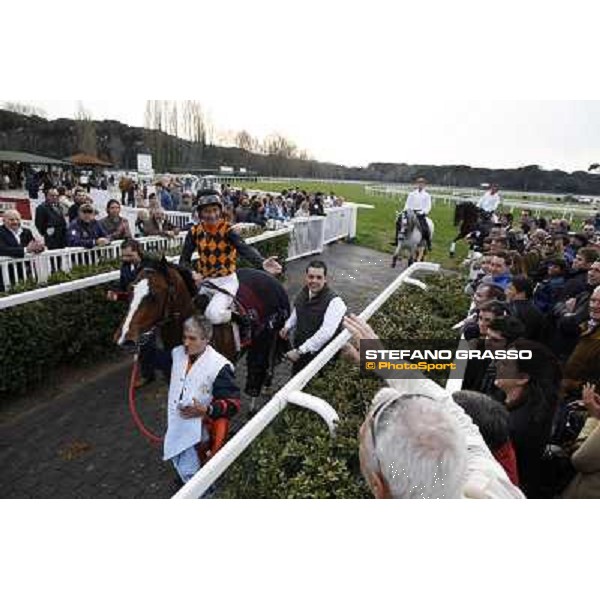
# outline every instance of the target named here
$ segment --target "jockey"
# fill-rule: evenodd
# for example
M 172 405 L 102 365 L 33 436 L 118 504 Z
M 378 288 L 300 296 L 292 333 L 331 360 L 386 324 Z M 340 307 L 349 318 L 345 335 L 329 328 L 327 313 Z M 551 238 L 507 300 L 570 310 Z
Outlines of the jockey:
M 423 177 L 419 177 L 416 181 L 417 189 L 412 191 L 408 196 L 404 209 L 404 211 L 411 209 L 415 212 L 419 221 L 423 238 L 427 245 L 427 249 L 431 252 L 431 233 L 426 218 L 431 210 L 432 204 L 430 194 L 424 190 L 426 181 Z
M 212 297 L 205 311 L 205 315 L 214 326 L 229 322 L 231 318 L 233 300 L 239 288 L 239 283 L 236 271 L 236 263 L 238 254 L 252 263 L 258 268 L 262 268 L 274 275 L 281 273 L 282 268 L 274 256 L 264 259 L 258 251 L 245 243 L 237 232 L 232 228 L 232 224 L 224 219 L 221 198 L 216 190 L 202 190 L 198 193 L 196 205 L 199 219 L 199 223 L 191 227 L 184 244 L 180 259 L 180 265 L 190 266 L 193 252 L 197 250 L 198 254 L 197 272 L 193 273 L 194 279 L 198 287 L 203 282 L 208 282 L 209 286 L 202 286 L 200 293 Z M 219 287 L 222 291 L 214 289 L 213 285 Z M 242 325 L 249 325 L 242 320 Z
M 493 215 L 494 216 L 501 201 L 501 198 L 498 192 L 499 189 L 497 184 L 491 184 L 490 190 L 489 190 L 479 199 L 478 207 L 487 219 L 494 221 Z

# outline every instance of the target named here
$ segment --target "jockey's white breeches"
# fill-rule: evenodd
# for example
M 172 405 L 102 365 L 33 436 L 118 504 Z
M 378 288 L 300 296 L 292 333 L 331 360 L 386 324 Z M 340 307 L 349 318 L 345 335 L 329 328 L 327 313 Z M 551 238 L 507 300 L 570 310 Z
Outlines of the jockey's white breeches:
M 213 325 L 218 325 L 231 321 L 231 309 L 233 302 L 232 296 L 222 293 L 207 286 L 202 285 L 200 289 L 200 293 L 212 297 L 205 311 L 205 315 Z M 221 277 L 209 278 L 206 280 L 235 296 L 239 287 L 239 281 L 236 273 Z

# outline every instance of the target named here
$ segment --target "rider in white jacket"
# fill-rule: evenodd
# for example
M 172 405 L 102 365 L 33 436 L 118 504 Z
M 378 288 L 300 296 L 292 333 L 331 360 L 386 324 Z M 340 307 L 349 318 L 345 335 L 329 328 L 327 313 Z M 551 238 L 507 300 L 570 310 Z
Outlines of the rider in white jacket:
M 431 210 L 432 206 L 431 196 L 425 190 L 426 180 L 421 177 L 416 180 L 417 188 L 410 193 L 407 198 L 404 209 L 405 211 L 410 209 L 415 212 L 419 220 L 423 237 L 427 245 L 428 250 L 431 250 L 431 234 L 426 218 Z

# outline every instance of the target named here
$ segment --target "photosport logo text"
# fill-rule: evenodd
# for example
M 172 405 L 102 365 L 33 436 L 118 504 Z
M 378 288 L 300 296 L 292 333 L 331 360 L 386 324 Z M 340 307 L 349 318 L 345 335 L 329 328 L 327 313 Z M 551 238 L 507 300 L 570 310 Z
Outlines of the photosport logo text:
M 405 378 L 434 372 L 447 373 L 448 377 L 462 378 L 468 361 L 476 361 L 514 363 L 516 374 L 518 362 L 533 359 L 532 350 L 519 350 L 499 347 L 493 343 L 482 350 L 471 348 L 463 339 L 460 343 L 455 340 L 398 341 L 394 340 L 362 340 L 360 346 L 360 362 L 361 372 L 368 373 L 378 372 L 377 374 L 386 378 Z

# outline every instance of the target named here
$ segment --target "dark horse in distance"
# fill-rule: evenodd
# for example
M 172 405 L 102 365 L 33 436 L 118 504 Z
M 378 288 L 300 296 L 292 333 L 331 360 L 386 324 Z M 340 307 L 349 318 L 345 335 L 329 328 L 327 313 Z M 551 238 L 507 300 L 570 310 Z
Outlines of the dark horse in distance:
M 237 270 L 240 286 L 234 302 L 239 309 L 251 317 L 252 327 L 249 346 L 242 351 L 237 349 L 231 323 L 215 326 L 212 343 L 215 349 L 235 363 L 247 349 L 248 374 L 244 391 L 253 398 L 259 396 L 264 385 L 270 385 L 275 363 L 280 353 L 278 347 L 280 340 L 278 333 L 291 313 L 287 294 L 281 283 L 273 276 L 266 272 L 253 269 L 242 268 Z M 194 300 L 197 290 L 190 271 L 170 263 L 163 259 L 159 261 L 145 261 L 133 285 L 133 294 L 128 313 L 114 338 L 121 347 L 134 350 L 150 338 L 155 332 L 159 333 L 165 350 L 170 351 L 182 343 L 184 321 L 195 312 Z
M 488 213 L 482 212 L 472 201 L 467 201 L 456 204 L 454 218 L 454 226 L 459 228 L 459 232 L 452 242 L 449 253 L 451 258 L 455 256 L 456 242 L 466 237 L 471 234 L 471 248 L 477 250 L 482 244 L 483 240 L 490 232 L 493 222 Z

